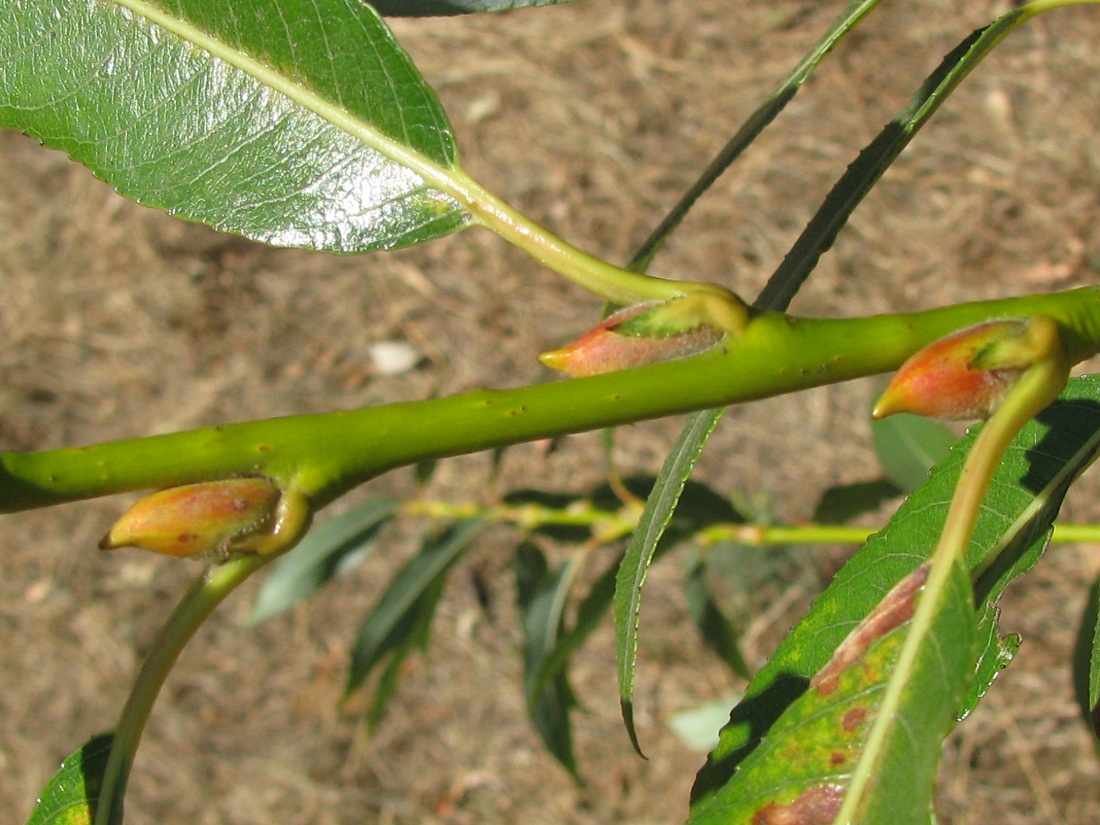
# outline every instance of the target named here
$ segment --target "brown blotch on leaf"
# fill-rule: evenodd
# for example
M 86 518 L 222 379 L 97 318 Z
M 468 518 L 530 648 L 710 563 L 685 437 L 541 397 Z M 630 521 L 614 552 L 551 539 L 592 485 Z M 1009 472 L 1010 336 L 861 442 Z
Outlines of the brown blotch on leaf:
M 853 732 L 865 721 L 869 713 L 867 708 L 863 707 L 857 707 L 846 712 L 843 717 L 841 723 L 843 729 L 847 732 Z
M 757 811 L 752 820 L 752 825 L 831 825 L 839 810 L 843 799 L 843 788 L 837 785 L 819 785 L 804 792 L 792 802 L 785 805 L 770 804 Z
M 837 649 L 830 660 L 811 680 L 811 685 L 822 695 L 828 695 L 836 689 L 841 674 L 862 657 L 874 641 L 882 637 L 912 617 L 916 593 L 923 587 L 928 575 L 928 565 L 926 564 L 909 574 L 893 587 L 874 609 L 848 636 Z

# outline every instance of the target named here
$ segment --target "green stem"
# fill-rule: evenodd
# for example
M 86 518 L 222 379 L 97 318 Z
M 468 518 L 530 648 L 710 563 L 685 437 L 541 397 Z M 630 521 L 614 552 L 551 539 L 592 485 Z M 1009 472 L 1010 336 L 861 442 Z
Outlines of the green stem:
M 183 648 L 199 627 L 228 595 L 252 574 L 274 557 L 247 554 L 235 557 L 224 563 L 206 568 L 180 601 L 154 640 L 149 654 L 133 686 L 116 728 L 96 808 L 95 825 L 121 825 L 126 785 L 140 739 L 158 693 Z
M 925 312 L 838 320 L 803 319 L 767 312 L 752 319 L 744 332 L 695 357 L 597 376 L 509 390 L 483 390 L 450 397 L 339 412 L 210 427 L 186 432 L 48 451 L 0 453 L 0 512 L 10 512 L 116 493 L 262 473 L 284 487 L 298 488 L 318 509 L 360 483 L 390 469 L 425 460 L 773 396 L 895 369 L 917 349 L 962 327 L 994 318 L 1049 315 L 1062 325 L 1070 358 L 1076 362 L 1100 350 L 1100 288 L 1089 287 L 1064 293 L 959 305 Z

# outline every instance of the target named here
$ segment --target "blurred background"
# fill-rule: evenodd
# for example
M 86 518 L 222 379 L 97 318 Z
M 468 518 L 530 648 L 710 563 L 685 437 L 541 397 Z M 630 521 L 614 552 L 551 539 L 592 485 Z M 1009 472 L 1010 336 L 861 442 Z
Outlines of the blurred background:
M 534 358 L 592 325 L 600 303 L 484 231 L 473 229 L 412 250 L 348 258 L 266 248 L 133 205 L 74 163 L 16 133 L 0 133 L 0 450 L 45 449 L 214 424 L 553 380 Z M 265 823 L 676 823 L 685 820 L 691 782 L 704 757 L 669 726 L 679 714 L 733 699 L 744 686 L 699 641 L 682 596 L 683 554 L 655 566 L 647 584 L 636 712 L 646 762 L 633 754 L 619 717 L 610 622 L 576 657 L 572 676 L 584 709 L 575 717 L 582 788 L 548 756 L 526 719 L 511 560 L 518 534 L 496 527 L 460 562 L 438 611 L 428 657 L 411 659 L 387 718 L 371 737 L 362 725 L 363 696 L 340 703 L 355 628 L 399 565 L 413 554 L 430 522 L 408 518 L 389 531 L 370 559 L 306 604 L 255 628 L 242 627 L 259 582 L 236 594 L 196 636 L 167 684 L 140 749 L 127 806 L 130 822 Z M 740 123 L 846 5 L 838 0 L 729 3 L 722 0 L 584 0 L 565 6 L 473 18 L 397 21 L 393 27 L 451 114 L 465 168 L 506 200 L 586 250 L 623 263 Z M 1014 34 L 966 81 L 860 208 L 791 308 L 801 314 L 847 317 L 1096 283 L 1100 268 L 1100 8 L 1080 7 L 1046 14 Z M 131 498 L 119 498 L 0 517 L 0 822 L 22 822 L 57 763 L 92 734 L 112 727 L 152 634 L 200 567 L 127 551 L 102 556 L 94 545 Z M 757 293 L 837 177 L 954 44 L 1011 6 L 1008 2 L 885 3 L 830 58 L 758 144 L 705 197 L 653 265 L 654 274 L 724 283 L 749 299 Z M 1004 626 L 1025 635 L 1020 657 L 944 750 L 939 821 L 1082 825 L 1100 821 L 1100 767 L 1073 701 L 1068 662 L 1088 583 L 1100 570 L 1096 546 L 1059 546 L 1004 599 Z M 874 382 L 860 381 L 730 410 L 699 463 L 699 479 L 787 523 L 809 519 L 824 489 L 878 476 L 866 414 Z M 758 667 L 851 550 L 801 547 L 731 552 L 729 588 L 752 576 L 741 641 L 751 664 Z M 487 502 L 514 489 L 589 490 L 605 478 L 598 434 L 581 434 L 556 446 L 524 445 L 506 452 L 498 475 L 485 454 L 443 461 L 423 495 L 458 502 Z M 655 474 L 682 422 L 670 419 L 622 428 L 614 455 L 624 474 Z M 1094 471 L 1072 492 L 1064 517 L 1100 520 Z M 383 493 L 412 494 L 410 470 L 377 479 L 334 509 Z M 377 345 L 398 341 L 413 357 L 396 367 Z

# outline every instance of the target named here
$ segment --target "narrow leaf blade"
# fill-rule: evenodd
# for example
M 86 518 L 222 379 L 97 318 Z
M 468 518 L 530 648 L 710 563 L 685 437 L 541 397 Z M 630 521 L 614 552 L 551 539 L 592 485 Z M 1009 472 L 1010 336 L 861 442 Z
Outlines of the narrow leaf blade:
M 422 606 L 434 588 L 439 586 L 453 565 L 476 537 L 485 529 L 486 523 L 478 518 L 457 523 L 439 535 L 429 537 L 422 546 L 421 551 L 396 574 L 381 597 L 368 614 L 361 625 L 352 653 L 347 688 L 348 694 L 358 688 L 387 653 L 399 648 L 417 626 L 418 605 Z
M 79 0 L 38 0 L 0 4 L 0 125 L 20 129 L 82 162 L 123 194 L 176 215 L 275 245 L 349 252 L 414 244 L 460 228 L 467 221 L 457 203 L 425 181 L 424 170 L 452 168 L 456 157 L 453 136 L 440 104 L 369 4 L 314 0 L 122 0 L 110 3 Z
M 642 588 L 657 546 L 663 536 L 701 450 L 722 413 L 714 410 L 694 414 L 662 467 L 625 554 L 617 575 L 614 602 L 616 633 L 616 647 L 621 707 L 628 734 L 636 750 L 641 753 L 633 720 L 633 691 L 637 654 Z
M 579 559 L 571 560 L 551 571 L 541 550 L 529 542 L 524 542 L 517 550 L 515 559 L 518 607 L 524 632 L 524 679 L 528 713 L 537 731 L 550 752 L 575 779 L 579 778 L 573 743 L 570 713 L 577 703 L 564 664 L 548 679 L 541 677 L 543 665 L 558 645 L 564 630 L 564 614 L 575 576 L 580 567 Z
M 275 562 L 258 594 L 247 621 L 251 625 L 264 621 L 311 597 L 334 577 L 360 562 L 366 557 L 383 527 L 392 519 L 400 501 L 392 498 L 380 498 L 369 501 L 315 527 L 292 551 Z
M 1091 584 L 1089 595 L 1081 620 L 1074 652 L 1073 670 L 1075 694 L 1084 721 L 1094 739 L 1100 740 L 1100 578 Z

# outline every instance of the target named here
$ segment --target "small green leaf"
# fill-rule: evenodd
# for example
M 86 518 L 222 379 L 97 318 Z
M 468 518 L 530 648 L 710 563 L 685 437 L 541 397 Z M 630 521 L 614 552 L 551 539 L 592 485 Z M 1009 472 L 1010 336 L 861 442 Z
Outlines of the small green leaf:
M 580 779 L 574 754 L 570 710 L 577 705 L 565 666 L 560 667 L 551 679 L 540 678 L 543 665 L 557 646 L 564 630 L 564 613 L 575 576 L 580 567 L 580 558 L 575 558 L 551 571 L 542 551 L 531 542 L 524 542 L 517 549 L 515 560 L 517 587 L 517 602 L 524 633 L 524 680 L 528 712 L 537 731 L 550 752 L 576 780 Z
M 94 820 L 97 802 L 113 739 L 112 734 L 101 734 L 90 739 L 87 743 L 64 760 L 59 770 L 49 781 L 42 792 L 27 825 L 90 825 Z
M 427 650 L 432 620 L 446 585 L 446 575 L 441 575 L 432 581 L 412 606 L 393 634 L 392 644 L 388 649 L 389 654 L 382 673 L 375 685 L 366 717 L 368 730 L 373 730 L 383 719 L 390 700 L 396 691 L 403 664 L 410 654 L 418 650 L 422 652 Z
M 709 435 L 717 424 L 721 412 L 705 411 L 690 416 L 689 422 L 662 467 L 618 571 L 614 598 L 618 671 L 621 709 L 631 743 L 641 753 L 633 720 L 633 691 L 638 642 L 642 587 L 658 545 L 672 517 L 692 469 Z
M 415 17 L 430 16 L 445 16 L 486 12 L 497 12 L 528 7 L 562 4 L 571 0 L 371 0 L 371 4 L 383 15 Z
M 943 459 L 958 437 L 935 420 L 905 413 L 899 413 L 879 420 L 873 420 L 871 426 L 875 449 L 882 469 L 888 479 L 904 491 L 911 491 L 923 484 L 932 466 Z
M 125 195 L 178 216 L 278 246 L 293 246 L 345 253 L 415 244 L 461 228 L 469 220 L 458 203 L 424 177 L 442 181 L 455 164 L 455 140 L 441 105 L 374 10 L 367 3 L 339 0 L 130 0 L 38 0 L 0 5 L 0 125 L 16 128 L 73 157 Z
M 381 597 L 362 622 L 352 653 L 346 692 L 350 693 L 357 689 L 386 655 L 392 652 L 410 652 L 409 638 L 413 636 L 421 638 L 424 631 L 420 624 L 420 616 L 426 612 L 430 613 L 438 602 L 439 590 L 453 565 L 472 542 L 487 526 L 482 519 L 460 521 L 440 534 L 426 538 L 419 553 L 396 574 Z
M 814 523 L 825 524 L 845 524 L 858 516 L 877 509 L 884 503 L 901 495 L 903 491 L 892 481 L 881 479 L 872 481 L 859 482 L 831 487 L 824 492 L 811 519 Z
M 396 499 L 380 498 L 363 503 L 313 528 L 297 547 L 274 563 L 257 597 L 247 621 L 251 625 L 264 621 L 309 598 L 332 579 L 365 559 L 383 527 L 392 519 L 400 501 Z
M 684 583 L 689 610 L 704 641 L 726 664 L 735 674 L 747 680 L 751 678 L 752 672 L 744 657 L 739 644 L 737 631 L 733 624 L 723 613 L 716 603 L 706 578 L 706 564 L 699 560 L 689 572 Z
M 1075 694 L 1084 721 L 1095 739 L 1100 741 L 1100 578 L 1091 584 L 1089 595 L 1079 628 L 1074 652 L 1073 669 Z

